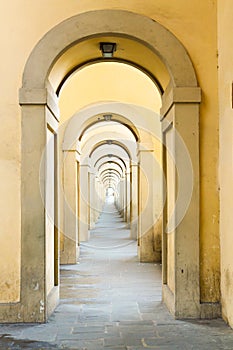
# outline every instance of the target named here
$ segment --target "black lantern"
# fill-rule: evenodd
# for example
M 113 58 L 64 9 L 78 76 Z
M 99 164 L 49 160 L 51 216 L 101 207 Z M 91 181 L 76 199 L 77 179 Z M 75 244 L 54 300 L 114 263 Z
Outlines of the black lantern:
M 100 45 L 100 49 L 102 53 L 102 56 L 106 58 L 112 58 L 113 56 L 113 54 L 116 50 L 116 43 L 106 42 L 101 42 Z

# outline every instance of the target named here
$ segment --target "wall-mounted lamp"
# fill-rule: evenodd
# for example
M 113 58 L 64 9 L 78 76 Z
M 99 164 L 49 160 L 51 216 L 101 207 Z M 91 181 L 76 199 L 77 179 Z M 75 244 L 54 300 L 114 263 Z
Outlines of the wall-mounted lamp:
M 102 56 L 106 58 L 112 58 L 113 56 L 113 54 L 116 50 L 116 43 L 106 42 L 100 42 L 100 49 L 102 53 Z

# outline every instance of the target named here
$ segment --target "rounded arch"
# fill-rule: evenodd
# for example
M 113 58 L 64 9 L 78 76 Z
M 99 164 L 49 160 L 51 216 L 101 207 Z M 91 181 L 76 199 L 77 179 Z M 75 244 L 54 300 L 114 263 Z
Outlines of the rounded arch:
M 103 176 L 101 175 L 103 174 L 107 171 L 116 172 L 119 176 L 120 178 L 123 174 L 123 171 L 121 174 L 120 171 L 119 171 L 121 169 L 119 165 L 118 164 L 114 164 L 117 166 L 115 167 L 114 168 L 113 164 L 108 164 L 108 162 L 107 162 L 103 164 L 102 164 L 98 171 L 99 172 L 99 176 Z M 100 169 L 104 166 L 106 165 L 106 167 L 102 170 Z M 119 167 L 119 170 L 118 169 Z
M 104 113 L 101 115 L 93 116 L 93 117 L 87 120 L 84 124 L 78 140 L 81 141 L 86 131 L 93 126 L 99 123 L 102 123 L 107 121 L 111 122 L 115 122 L 120 124 L 124 126 L 129 130 L 130 130 L 133 135 L 135 139 L 135 141 L 140 142 L 140 138 L 139 133 L 137 129 L 133 123 L 127 118 L 121 115 L 119 115 L 112 113 Z
M 98 167 L 97 171 L 100 171 L 101 167 L 105 165 L 106 164 L 110 164 L 108 165 L 113 164 L 114 164 L 118 166 L 121 170 L 122 174 L 123 174 L 124 171 L 120 164 L 118 162 L 109 160 L 109 161 L 104 162 Z M 126 167 L 125 168 L 126 170 Z
M 105 158 L 109 158 L 109 162 L 111 162 L 115 163 L 119 165 L 123 173 L 123 167 L 117 162 L 112 160 L 112 158 L 115 158 L 121 161 L 125 168 L 126 170 L 126 164 L 124 160 L 120 157 L 116 155 L 112 154 L 108 155 L 101 156 L 96 162 L 95 161 L 94 168 L 98 163 L 99 162 Z M 98 168 L 99 171 L 99 168 L 101 165 Z
M 181 87 L 185 86 L 196 87 L 197 83 L 196 75 L 190 58 L 184 47 L 178 39 L 169 31 L 165 27 L 148 17 L 134 13 L 122 10 L 101 10 L 97 11 L 92 11 L 76 15 L 62 22 L 53 28 L 40 40 L 31 53 L 27 61 L 23 74 L 22 87 L 29 89 L 42 89 L 46 87 L 47 79 L 50 72 L 54 64 L 63 53 L 75 44 L 95 36 L 107 35 L 120 36 L 124 36 L 138 42 L 151 49 L 155 54 L 159 56 L 167 68 L 173 85 L 176 87 Z
M 117 170 L 113 168 L 111 168 L 103 170 L 100 174 L 100 176 L 104 176 L 103 177 L 110 174 L 115 174 L 119 179 L 121 176 L 121 175 Z
M 113 145 L 121 147 L 126 153 L 131 161 L 132 157 L 127 147 L 122 143 L 118 141 L 114 140 L 104 140 L 106 141 L 102 141 L 96 144 L 91 151 L 89 157 L 91 157 L 93 153 L 94 153 L 96 149 L 102 146 L 107 144 L 109 145 Z
M 116 176 L 118 175 L 112 174 L 105 174 L 107 175 L 103 175 L 101 178 L 103 183 L 105 180 L 119 181 L 119 177 Z
M 169 112 L 173 111 L 174 115 L 170 116 L 174 126 L 184 139 L 188 146 L 189 154 L 193 167 L 194 185 L 188 208 L 194 209 L 185 211 L 183 220 L 177 229 L 177 245 L 181 247 L 181 256 L 176 255 L 176 267 L 175 271 L 177 284 L 176 295 L 171 298 L 164 283 L 165 300 L 177 317 L 193 317 L 200 314 L 199 261 L 199 160 L 198 127 L 199 105 L 201 98 L 194 69 L 191 60 L 184 47 L 176 37 L 164 27 L 150 18 L 138 14 L 120 10 L 102 10 L 79 14 L 66 20 L 50 30 L 35 47 L 28 59 L 23 73 L 22 88 L 19 95 L 19 100 L 22 107 L 22 150 L 30 150 L 30 152 L 22 152 L 22 222 L 21 230 L 22 234 L 22 281 L 30 280 L 31 275 L 38 275 L 38 268 L 42 260 L 46 261 L 43 250 L 38 250 L 32 258 L 30 252 L 31 243 L 41 247 L 46 245 L 46 231 L 45 227 L 46 213 L 41 198 L 41 191 L 46 194 L 46 177 L 43 171 L 45 165 L 40 163 L 46 145 L 45 126 L 48 118 L 52 130 L 56 134 L 58 118 L 57 97 L 53 97 L 54 87 L 50 88 L 49 75 L 59 58 L 77 43 L 85 42 L 92 38 L 121 37 L 127 38 L 131 42 L 140 43 L 141 47 L 147 48 L 155 57 L 160 58 L 169 73 L 171 83 L 168 90 L 163 94 L 163 106 L 162 111 L 164 120 Z M 44 322 L 48 316 L 46 312 L 35 311 L 40 300 L 46 305 L 45 310 L 52 310 L 58 297 L 58 288 L 51 299 L 45 294 L 47 280 L 44 269 L 40 271 L 41 288 L 36 291 L 34 300 L 26 310 L 22 320 L 26 322 Z M 28 305 L 28 296 L 31 291 L 29 284 L 22 284 L 20 307 Z M 184 287 L 179 274 L 183 261 L 186 261 L 187 274 L 192 275 L 192 279 Z M 182 163 L 181 144 L 175 143 L 177 161 Z M 184 224 L 188 222 L 192 224 L 189 228 L 193 235 L 186 236 L 187 228 Z M 135 115 L 135 108 L 125 105 L 126 110 L 131 114 Z M 31 188 L 33 188 L 34 202 L 38 204 L 31 208 Z M 183 203 L 178 203 L 175 214 L 180 212 L 183 207 Z M 106 113 L 106 105 L 102 104 L 99 109 Z M 169 129 L 163 120 L 163 132 Z M 38 174 L 41 170 L 41 183 L 38 182 Z M 117 109 L 119 105 L 114 103 L 110 106 Z M 183 168 L 181 172 L 184 178 L 186 173 Z M 40 136 L 33 139 L 32 133 Z M 52 114 L 47 113 L 47 105 Z M 175 104 L 179 108 L 170 108 Z M 34 108 L 35 104 L 41 108 Z M 57 166 L 56 173 L 60 172 Z M 54 215 L 58 218 L 59 212 Z M 74 135 L 70 131 L 70 137 Z M 26 267 L 30 264 L 30 270 Z M 138 111 L 143 109 L 138 107 Z
M 66 74 L 59 84 L 56 90 L 56 95 L 59 96 L 63 86 L 68 79 L 74 74 L 78 72 L 80 70 L 91 64 L 95 64 L 104 62 L 112 62 L 123 63 L 127 65 L 131 66 L 139 70 L 148 76 L 156 86 L 157 87 L 160 94 L 162 95 L 164 91 L 164 88 L 156 76 L 151 73 L 147 68 L 143 67 L 143 65 L 138 63 L 136 63 L 130 60 L 120 58 L 114 59 L 116 58 L 107 59 L 109 58 L 96 58 L 98 59 L 93 59 L 89 60 L 84 63 L 79 64 L 71 68 Z
M 91 123 L 99 119 L 97 118 L 104 119 L 104 115 L 111 115 L 121 123 L 125 126 L 127 125 L 135 135 L 137 135 L 138 142 L 144 142 L 144 135 L 143 130 L 148 130 L 150 133 L 152 129 L 155 130 L 156 137 L 161 138 L 160 133 L 160 128 L 161 128 L 159 115 L 155 112 L 147 108 L 139 106 L 133 104 L 109 101 L 98 103 L 87 106 L 73 115 L 70 119 L 66 127 L 63 139 L 63 145 L 64 149 L 68 149 L 75 143 L 76 143 L 82 130 L 86 127 Z
M 136 159 L 137 155 L 137 144 L 131 132 L 123 126 L 119 124 L 121 129 L 116 131 L 116 125 L 115 123 L 111 125 L 105 123 L 104 130 L 100 128 L 92 130 L 92 132 L 86 134 L 86 138 L 81 142 L 79 144 L 79 148 L 81 152 L 81 157 L 82 159 L 88 156 L 95 145 L 105 140 L 107 144 L 111 145 L 117 142 L 121 142 L 126 148 L 130 154 L 132 159 Z

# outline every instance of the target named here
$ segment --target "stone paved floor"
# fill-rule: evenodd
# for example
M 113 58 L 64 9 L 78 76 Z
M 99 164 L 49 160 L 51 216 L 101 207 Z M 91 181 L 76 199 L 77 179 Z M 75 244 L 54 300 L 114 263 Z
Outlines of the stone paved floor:
M 111 204 L 108 204 L 96 227 L 92 232 L 90 243 L 82 244 L 80 262 L 76 265 L 62 266 L 61 271 L 61 299 L 59 305 L 47 324 L 35 325 L 0 325 L 0 349 L 73 349 L 100 350 L 104 349 L 121 350 L 125 349 L 130 350 L 154 349 L 169 350 L 195 349 L 200 350 L 211 349 L 233 349 L 233 331 L 225 325 L 223 320 L 175 321 L 161 302 L 161 266 L 154 264 L 142 264 L 137 261 L 136 250 L 136 243 L 128 239 L 129 233 L 120 217 Z

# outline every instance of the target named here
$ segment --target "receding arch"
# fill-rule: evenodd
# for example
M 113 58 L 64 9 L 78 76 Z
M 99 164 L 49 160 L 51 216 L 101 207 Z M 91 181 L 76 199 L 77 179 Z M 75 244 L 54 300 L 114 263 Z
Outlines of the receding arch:
M 101 172 L 100 171 L 100 176 L 104 175 L 106 172 L 113 173 L 115 173 L 120 179 L 121 175 L 120 172 L 113 168 L 109 168 L 107 169 L 106 169 Z
M 115 161 L 109 160 L 110 161 L 103 162 L 97 169 L 98 173 L 102 167 L 107 164 L 110 164 L 108 165 L 113 164 L 117 165 L 121 170 L 123 175 L 123 169 L 119 163 Z M 126 167 L 125 168 L 126 170 Z
M 89 156 L 91 158 L 91 151 L 96 145 L 105 140 L 108 145 L 111 146 L 119 142 L 124 145 L 125 149 L 129 151 L 132 159 L 136 159 L 136 153 L 137 145 L 131 132 L 119 123 L 117 126 L 115 122 L 111 123 L 106 122 L 103 128 L 96 127 L 85 134 L 85 138 L 78 144 L 78 148 L 80 149 L 82 162 Z M 119 130 L 118 128 L 119 125 Z
M 83 126 L 83 129 L 78 139 L 81 142 L 82 138 L 88 129 L 95 125 L 99 123 L 106 123 L 106 117 L 110 118 L 108 123 L 114 122 L 118 123 L 124 126 L 129 130 L 130 130 L 134 137 L 136 142 L 140 142 L 140 138 L 139 133 L 137 129 L 132 123 L 129 119 L 123 116 L 115 114 L 110 112 L 106 112 L 101 115 L 94 116 L 88 120 L 86 122 Z
M 113 58 L 110 59 L 106 58 L 96 58 L 98 59 L 93 59 L 89 60 L 84 63 L 79 64 L 74 67 L 71 68 L 61 81 L 58 86 L 56 90 L 56 95 L 59 96 L 62 89 L 62 88 L 66 82 L 72 75 L 76 73 L 81 69 L 82 69 L 91 64 L 95 64 L 109 62 L 114 62 L 121 63 L 132 66 L 133 67 L 139 70 L 148 76 L 156 86 L 157 87 L 160 94 L 162 95 L 164 91 L 164 88 L 158 79 L 147 69 L 140 64 L 134 62 L 130 60 L 118 58 L 117 59 Z
M 104 184 L 105 180 L 109 181 L 110 180 L 114 181 L 114 182 L 120 179 L 115 175 L 112 175 L 108 174 L 104 176 L 103 175 L 102 180 Z
M 143 130 L 151 131 L 151 126 L 157 131 L 155 136 L 159 139 L 161 139 L 161 128 L 159 116 L 156 112 L 146 108 L 132 104 L 117 102 L 109 102 L 103 101 L 103 102 L 87 106 L 73 115 L 70 119 L 66 127 L 63 139 L 63 149 L 70 149 L 77 141 L 82 130 L 89 125 L 90 121 L 92 122 L 98 120 L 98 117 L 104 119 L 103 115 L 110 114 L 115 116 L 123 125 L 126 124 L 136 133 L 139 142 L 144 142 L 143 135 Z M 150 126 L 148 121 L 148 117 L 150 121 Z
M 132 157 L 127 147 L 122 143 L 118 141 L 114 140 L 104 140 L 106 141 L 102 141 L 96 144 L 91 151 L 89 157 L 91 157 L 94 152 L 100 147 L 104 145 L 112 145 L 120 147 L 125 151 L 131 161 Z
M 107 171 L 104 175 L 103 173 L 102 176 L 100 176 L 102 180 L 102 181 L 107 178 L 110 178 L 119 180 L 119 178 L 118 174 L 114 173 L 116 172 Z
M 104 163 L 98 172 L 99 176 L 101 177 L 105 175 L 107 173 L 113 173 L 119 177 L 120 178 L 122 177 L 124 173 L 121 173 L 120 170 L 121 170 L 120 167 L 119 168 L 117 164 L 115 167 L 111 164 L 105 163 L 105 165 Z
M 126 170 L 126 164 L 124 160 L 120 157 L 116 155 L 110 154 L 112 155 L 106 155 L 102 156 L 95 162 L 94 167 L 96 167 L 96 165 L 97 165 L 99 161 L 103 160 L 105 158 L 109 158 L 109 162 L 113 162 L 114 164 L 114 162 L 119 165 L 123 173 L 123 169 L 122 166 L 118 163 L 112 160 L 112 158 L 115 158 L 121 161 L 123 164 Z M 99 165 L 98 169 L 99 171 L 99 167 L 100 167 Z
M 98 11 L 92 11 L 80 14 L 70 18 L 62 22 L 50 30 L 38 43 L 33 50 L 28 59 L 23 74 L 23 87 L 30 89 L 36 88 L 41 89 L 45 88 L 48 76 L 53 66 L 60 56 L 73 45 L 94 36 L 108 35 L 117 36 L 125 36 L 134 40 L 142 43 L 160 57 L 166 66 L 171 78 L 173 85 L 177 87 L 188 86 L 197 87 L 197 81 L 194 69 L 191 61 L 184 47 L 175 36 L 160 24 L 150 18 L 131 12 L 120 10 L 100 10 Z M 172 45 L 173 50 L 169 50 Z M 175 50 L 176 55 L 172 54 Z
M 48 120 L 55 136 L 59 119 L 59 113 L 56 94 L 48 79 L 49 75 L 59 58 L 77 43 L 85 42 L 91 38 L 119 37 L 128 39 L 132 42 L 136 42 L 149 49 L 151 53 L 160 58 L 169 73 L 170 83 L 163 95 L 163 106 L 161 112 L 163 132 L 165 137 L 167 126 L 164 120 L 168 121 L 182 136 L 187 145 L 193 167 L 194 188 L 188 209 L 185 213 L 183 220 L 176 229 L 176 246 L 180 253 L 175 256 L 176 262 L 176 287 L 175 294 L 169 293 L 166 283 L 167 278 L 163 277 L 164 299 L 172 312 L 179 318 L 186 317 L 197 317 L 204 314 L 203 307 L 200 303 L 199 272 L 199 168 L 198 123 L 200 94 L 194 69 L 190 58 L 184 47 L 178 39 L 162 25 L 147 17 L 138 14 L 120 10 L 101 10 L 80 14 L 66 20 L 50 30 L 35 47 L 28 59 L 23 73 L 22 86 L 19 95 L 19 102 L 22 107 L 22 183 L 21 191 L 22 199 L 22 254 L 21 269 L 22 277 L 20 302 L 15 305 L 1 307 L 4 314 L 8 314 L 11 321 L 18 321 L 18 315 L 22 316 L 20 322 L 44 322 L 56 304 L 58 295 L 46 295 L 46 276 L 45 272 L 46 256 L 46 235 L 45 226 L 46 214 L 40 193 L 46 193 L 46 177 L 41 159 L 46 145 L 45 127 Z M 186 170 L 182 168 L 182 155 L 179 144 L 175 142 L 176 160 L 180 167 L 184 175 Z M 40 288 L 33 290 L 33 299 L 28 306 L 28 301 L 32 291 L 32 286 L 27 283 L 31 276 L 35 276 L 35 286 L 37 281 Z M 38 246 L 33 257 L 30 253 L 32 244 Z M 181 278 L 187 274 L 193 278 L 185 281 Z M 41 170 L 41 184 L 38 184 L 38 174 Z M 40 303 L 46 306 L 41 312 Z M 188 231 L 193 234 L 187 236 L 187 224 Z M 183 206 L 177 206 L 177 212 Z M 39 136 L 34 139 L 31 134 Z M 186 272 L 180 275 L 182 269 Z M 33 206 L 31 205 L 32 199 L 33 192 Z

